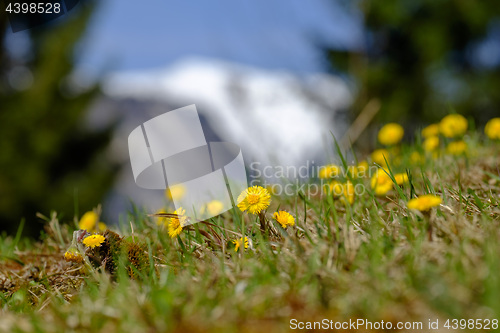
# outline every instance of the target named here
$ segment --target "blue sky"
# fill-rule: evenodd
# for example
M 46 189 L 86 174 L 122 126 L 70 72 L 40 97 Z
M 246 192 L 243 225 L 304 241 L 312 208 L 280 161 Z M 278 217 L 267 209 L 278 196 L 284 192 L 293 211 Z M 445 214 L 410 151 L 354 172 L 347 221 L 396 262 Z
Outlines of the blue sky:
M 322 71 L 321 55 L 316 44 L 322 43 L 340 49 L 359 47 L 361 40 L 361 17 L 352 9 L 347 11 L 334 0 L 213 0 L 168 1 L 152 0 L 145 2 L 125 0 L 107 0 L 102 2 L 93 20 L 85 45 L 86 52 L 81 57 L 82 66 L 90 70 L 104 67 L 109 70 L 132 70 L 164 67 L 184 57 L 197 56 L 217 58 L 265 68 L 282 69 L 297 72 Z

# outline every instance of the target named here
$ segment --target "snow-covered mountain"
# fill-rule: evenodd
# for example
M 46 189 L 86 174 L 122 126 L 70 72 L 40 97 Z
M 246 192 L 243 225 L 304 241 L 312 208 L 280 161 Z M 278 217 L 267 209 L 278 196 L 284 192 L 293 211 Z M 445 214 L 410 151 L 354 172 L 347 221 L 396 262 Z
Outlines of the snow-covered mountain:
M 336 111 L 346 108 L 351 102 L 351 95 L 345 83 L 337 77 L 323 74 L 315 74 L 299 77 L 286 72 L 264 70 L 218 61 L 195 58 L 191 58 L 164 69 L 116 73 L 107 80 L 104 88 L 107 95 L 115 99 L 132 98 L 139 101 L 152 101 L 183 106 L 191 104 L 196 104 L 200 113 L 205 117 L 208 124 L 221 139 L 234 142 L 240 145 L 247 160 L 258 161 L 264 164 L 277 163 L 298 166 L 308 159 L 316 159 L 324 151 L 323 142 L 331 130 L 336 133 L 343 124 L 333 124 Z M 165 107 L 164 112 L 171 110 Z
M 113 120 L 119 123 L 109 152 L 124 166 L 106 205 L 109 217 L 128 210 L 131 201 L 151 211 L 159 209 L 164 203 L 164 196 L 157 191 L 143 190 L 134 183 L 128 154 L 127 139 L 132 130 L 147 120 L 171 110 L 196 103 L 207 141 L 228 141 L 236 143 L 241 147 L 246 164 L 257 166 L 261 171 L 265 166 L 298 167 L 311 164 L 313 160 L 316 166 L 326 161 L 325 142 L 332 143 L 330 131 L 336 134 L 343 131 L 344 123 L 334 123 L 338 112 L 351 104 L 351 94 L 346 84 L 339 78 L 323 74 L 313 74 L 301 77 L 282 71 L 270 71 L 217 61 L 202 59 L 189 59 L 164 69 L 115 73 L 104 82 L 105 96 L 95 107 L 89 118 L 90 125 L 95 127 Z

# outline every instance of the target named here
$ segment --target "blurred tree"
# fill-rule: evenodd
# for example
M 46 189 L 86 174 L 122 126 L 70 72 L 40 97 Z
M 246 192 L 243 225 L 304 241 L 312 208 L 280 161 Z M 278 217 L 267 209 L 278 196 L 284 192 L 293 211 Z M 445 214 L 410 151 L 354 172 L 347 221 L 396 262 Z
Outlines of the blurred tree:
M 38 211 L 47 215 L 52 209 L 65 214 L 71 220 L 77 206 L 81 211 L 94 208 L 112 184 L 116 168 L 103 154 L 111 136 L 112 126 L 98 131 L 87 128 L 84 123 L 85 116 L 90 104 L 99 93 L 99 88 L 96 84 L 83 92 L 76 92 L 70 81 L 77 53 L 77 43 L 82 36 L 95 6 L 92 2 L 87 2 L 56 21 L 24 32 L 31 43 L 28 57 L 16 57 L 7 47 L 6 36 L 11 33 L 5 15 L 0 16 L 0 202 L 0 228 L 11 233 L 17 229 L 22 218 L 26 219 L 25 235 L 37 236 L 41 225 L 35 215 Z
M 340 51 L 328 50 L 328 58 L 334 68 L 347 73 L 353 76 L 359 89 L 354 113 L 355 117 L 371 99 L 380 99 L 381 107 L 378 118 L 382 122 L 399 121 L 408 126 L 435 121 L 453 109 L 483 122 L 494 114 L 498 115 L 500 108 L 500 17 L 500 8 L 499 3 L 484 1 L 440 0 L 389 0 L 383 1 L 361 0 L 357 2 L 364 16 L 366 33 L 363 50 Z M 354 4 L 344 2 L 348 7 Z

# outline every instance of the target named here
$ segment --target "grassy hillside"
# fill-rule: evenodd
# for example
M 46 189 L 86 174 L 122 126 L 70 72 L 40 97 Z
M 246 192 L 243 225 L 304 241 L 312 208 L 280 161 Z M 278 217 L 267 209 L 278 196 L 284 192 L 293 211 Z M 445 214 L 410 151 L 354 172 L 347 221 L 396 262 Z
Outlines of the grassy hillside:
M 401 144 L 402 129 L 395 125 L 384 127 L 379 134 L 381 148 L 364 161 L 362 157 L 355 164 L 343 160 L 344 152 L 336 151 L 339 163 L 320 169 L 320 179 L 313 179 L 293 195 L 279 194 L 279 186 L 270 188 L 270 204 L 264 188 L 251 199 L 248 194 L 238 208 L 203 223 L 185 226 L 182 218 L 152 217 L 141 211 L 131 212 L 127 221 L 119 228 L 99 229 L 97 215 L 88 213 L 81 221 L 59 221 L 56 214 L 45 218 L 46 230 L 37 244 L 4 235 L 0 240 L 0 332 L 50 332 L 89 331 L 124 332 L 287 332 L 316 322 L 333 327 L 355 321 L 360 325 L 344 327 L 351 330 L 376 331 L 377 326 L 412 331 L 420 326 L 428 331 L 429 320 L 445 331 L 460 329 L 483 331 L 498 328 L 500 316 L 500 163 L 499 120 L 489 125 L 486 133 L 468 130 L 465 119 L 451 117 L 426 129 L 413 143 Z M 100 235 L 91 239 L 82 233 L 72 244 L 73 233 L 79 226 Z M 292 214 L 275 216 L 277 210 Z M 321 184 L 322 193 L 312 193 Z

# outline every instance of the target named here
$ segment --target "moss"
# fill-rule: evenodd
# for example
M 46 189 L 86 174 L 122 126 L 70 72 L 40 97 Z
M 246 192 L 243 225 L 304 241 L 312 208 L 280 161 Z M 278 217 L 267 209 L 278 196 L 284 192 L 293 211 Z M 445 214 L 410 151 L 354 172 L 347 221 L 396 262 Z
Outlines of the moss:
M 137 278 L 138 276 L 137 271 L 141 274 L 147 274 L 149 267 L 149 258 L 145 247 L 134 242 L 124 239 L 114 232 L 109 230 L 106 230 L 103 235 L 106 239 L 101 246 L 91 249 L 87 249 L 86 254 L 92 264 L 96 267 L 104 267 L 105 270 L 113 276 L 116 276 L 118 266 L 120 262 L 120 257 L 126 258 L 125 263 L 128 275 L 133 278 Z
M 139 272 L 141 274 L 147 274 L 149 267 L 149 258 L 147 252 L 144 247 L 136 243 L 130 242 L 125 243 L 128 259 L 130 264 L 127 268 L 130 277 L 134 278 L 138 277 L 136 272 Z

